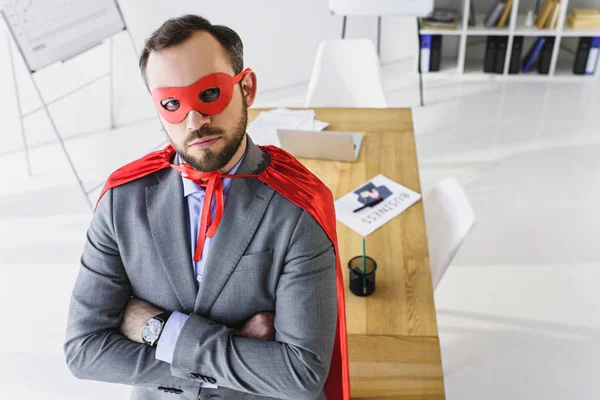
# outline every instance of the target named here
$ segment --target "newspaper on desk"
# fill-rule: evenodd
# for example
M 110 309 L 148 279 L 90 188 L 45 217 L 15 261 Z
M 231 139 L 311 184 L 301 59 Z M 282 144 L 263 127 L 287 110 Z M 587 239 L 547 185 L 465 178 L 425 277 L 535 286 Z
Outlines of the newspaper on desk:
M 278 108 L 268 111 L 261 112 L 248 126 L 247 131 L 255 144 L 260 145 L 273 145 L 281 148 L 281 145 L 276 130 L 281 129 L 306 130 L 321 131 L 330 124 L 315 119 L 315 110 L 291 110 L 284 108 Z
M 407 209 L 421 199 L 421 195 L 401 185 L 382 175 L 378 175 L 339 199 L 335 201 L 336 218 L 341 222 L 364 237 L 372 233 Z M 358 208 L 363 208 L 355 212 Z

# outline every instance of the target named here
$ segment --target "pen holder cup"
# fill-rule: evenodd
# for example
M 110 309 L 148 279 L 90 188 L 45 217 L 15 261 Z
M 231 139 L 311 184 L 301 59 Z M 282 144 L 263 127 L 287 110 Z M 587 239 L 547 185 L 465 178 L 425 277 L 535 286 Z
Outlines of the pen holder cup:
M 372 295 L 375 291 L 375 281 L 377 265 L 373 258 L 366 256 L 365 259 L 366 268 L 363 272 L 363 256 L 356 256 L 350 260 L 348 264 L 349 272 L 349 281 L 350 291 L 355 295 L 362 297 Z

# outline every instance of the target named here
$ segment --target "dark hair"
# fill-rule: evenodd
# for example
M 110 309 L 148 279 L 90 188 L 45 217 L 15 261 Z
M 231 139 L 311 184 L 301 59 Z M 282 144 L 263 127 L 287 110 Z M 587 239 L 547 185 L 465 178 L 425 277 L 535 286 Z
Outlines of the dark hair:
M 240 36 L 233 30 L 225 26 L 211 24 L 208 20 L 197 15 L 190 14 L 170 19 L 165 22 L 146 39 L 144 48 L 140 57 L 139 64 L 142 76 L 147 86 L 146 68 L 149 56 L 152 51 L 159 51 L 164 49 L 181 43 L 188 39 L 195 31 L 204 31 L 209 33 L 217 39 L 228 55 L 235 74 L 241 73 L 243 66 L 243 46 Z

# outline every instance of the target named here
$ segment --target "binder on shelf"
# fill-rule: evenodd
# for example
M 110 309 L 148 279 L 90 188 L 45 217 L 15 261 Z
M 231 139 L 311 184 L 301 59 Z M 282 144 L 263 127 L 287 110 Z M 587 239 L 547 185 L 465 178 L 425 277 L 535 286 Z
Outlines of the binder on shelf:
M 488 36 L 486 43 L 486 48 L 484 56 L 483 69 L 484 73 L 490 73 L 494 72 L 495 60 L 497 49 L 497 36 Z
M 423 74 L 429 72 L 430 62 L 431 49 L 432 39 L 432 35 L 421 35 L 420 48 L 420 69 Z
M 496 53 L 494 61 L 494 72 L 500 74 L 504 73 L 504 65 L 507 51 L 508 37 L 504 36 L 499 36 L 496 40 Z
M 579 41 L 575 57 L 573 68 L 573 73 L 577 75 L 581 75 L 585 74 L 586 70 L 588 56 L 592 39 L 591 37 L 581 37 Z
M 431 44 L 430 61 L 430 65 L 429 72 L 436 72 L 440 70 L 441 63 L 442 47 L 442 35 L 433 35 L 432 37 Z
M 534 64 L 539 55 L 546 40 L 546 37 L 539 37 L 534 43 L 529 50 L 525 56 L 523 62 L 523 66 L 522 71 L 525 73 L 529 71 Z
M 554 45 L 555 37 L 546 37 L 545 42 L 539 56 L 538 68 L 538 73 L 546 75 L 549 73 L 552 56 Z
M 520 72 L 521 60 L 523 44 L 523 36 L 515 36 L 513 39 L 510 62 L 509 70 L 509 74 L 517 74 Z
M 600 46 L 600 37 L 594 37 L 591 41 L 590 48 L 587 60 L 585 73 L 589 75 L 593 75 L 598 67 L 599 60 Z

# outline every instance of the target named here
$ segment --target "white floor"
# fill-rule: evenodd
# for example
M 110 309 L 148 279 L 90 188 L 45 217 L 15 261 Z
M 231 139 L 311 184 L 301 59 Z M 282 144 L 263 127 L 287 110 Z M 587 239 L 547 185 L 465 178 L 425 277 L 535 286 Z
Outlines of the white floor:
M 425 79 L 425 107 L 413 109 L 423 190 L 425 194 L 439 179 L 453 174 L 466 188 L 478 216 L 477 226 L 448 271 L 436 293 L 447 399 L 599 399 L 598 361 L 600 357 L 600 291 L 596 290 L 600 274 L 600 210 L 600 134 L 598 124 L 600 109 L 600 84 L 468 82 L 435 80 Z M 68 304 L 90 213 L 43 115 L 32 117 L 26 125 L 34 177 L 28 177 L 17 117 L 3 113 L 3 135 L 11 144 L 0 149 L 0 275 L 0 299 L 3 309 L 0 336 L 0 390 L 2 399 L 128 399 L 129 387 L 75 380 L 66 369 L 62 349 Z M 161 145 L 166 140 L 157 122 L 150 120 L 110 131 L 94 129 L 85 134 L 70 133 L 66 145 L 87 189 L 94 189 L 113 169 Z M 395 64 L 384 67 L 385 84 L 391 106 L 408 107 L 419 105 L 417 77 L 407 72 L 411 65 Z M 262 94 L 258 106 L 302 106 L 306 84 Z M 0 105 L 14 111 L 11 97 L 0 100 Z M 89 197 L 97 198 L 97 187 Z

